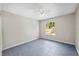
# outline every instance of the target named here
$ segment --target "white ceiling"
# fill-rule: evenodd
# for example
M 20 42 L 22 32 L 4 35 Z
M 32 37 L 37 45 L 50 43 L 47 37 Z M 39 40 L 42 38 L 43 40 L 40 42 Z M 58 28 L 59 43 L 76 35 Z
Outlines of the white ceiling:
M 8 4 L 3 4 L 3 10 L 6 11 L 17 14 L 23 16 L 24 16 L 35 19 L 40 20 L 44 19 L 51 18 L 58 16 L 64 15 L 72 13 L 76 10 L 77 6 L 77 4 L 73 3 L 15 3 L 17 4 L 11 3 L 6 3 Z M 40 16 L 39 13 L 40 8 L 41 9 L 45 9 L 44 10 L 45 15 L 44 16 Z

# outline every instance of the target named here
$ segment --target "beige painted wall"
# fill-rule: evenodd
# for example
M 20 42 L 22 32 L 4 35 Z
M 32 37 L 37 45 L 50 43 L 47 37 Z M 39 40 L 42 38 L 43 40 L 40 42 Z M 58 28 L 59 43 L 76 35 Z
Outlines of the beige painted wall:
M 76 12 L 76 48 L 79 55 L 79 7 L 78 8 Z M 78 5 L 79 6 L 79 5 Z
M 2 26 L 1 21 L 2 23 L 1 16 L 1 3 L 0 5 L 0 57 L 2 54 Z
M 2 26 L 3 24 L 3 50 L 8 48 L 16 46 L 30 41 L 34 40 L 38 38 L 39 34 L 38 31 L 39 33 L 39 29 L 38 24 L 39 26 L 38 21 L 31 19 L 21 16 L 7 12 L 3 12 L 3 18 L 2 22 L 3 20 Z
M 0 57 L 2 54 L 2 30 L 1 19 L 1 14 L 0 16 Z
M 75 33 L 76 35 L 75 30 L 75 17 L 74 19 L 75 15 L 74 17 L 75 14 L 69 14 L 71 15 L 66 15 L 54 18 L 54 20 L 56 24 L 56 35 L 54 36 L 50 36 L 45 34 L 45 23 L 49 20 L 42 20 L 44 21 L 41 20 L 39 24 L 41 25 L 39 25 L 40 27 L 40 36 L 38 37 L 43 38 L 53 40 L 66 43 L 70 44 L 74 44 L 75 42 Z

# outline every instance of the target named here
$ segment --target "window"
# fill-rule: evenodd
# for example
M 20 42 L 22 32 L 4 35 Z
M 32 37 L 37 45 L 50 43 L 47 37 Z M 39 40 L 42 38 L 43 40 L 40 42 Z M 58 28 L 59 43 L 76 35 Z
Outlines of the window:
M 48 21 L 46 24 L 46 34 L 49 35 L 56 35 L 55 32 L 55 22 L 51 20 L 52 21 Z

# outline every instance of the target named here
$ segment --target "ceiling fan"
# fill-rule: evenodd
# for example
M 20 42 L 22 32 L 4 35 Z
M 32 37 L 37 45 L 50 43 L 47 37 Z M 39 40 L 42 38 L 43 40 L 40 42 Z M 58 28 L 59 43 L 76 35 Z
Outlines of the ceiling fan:
M 40 10 L 39 8 L 37 12 L 40 17 L 46 16 L 46 9 L 42 8 L 40 8 Z
M 47 9 L 43 7 L 40 6 L 40 4 L 28 4 L 30 5 L 26 7 L 34 12 L 33 13 L 40 17 L 47 16 Z

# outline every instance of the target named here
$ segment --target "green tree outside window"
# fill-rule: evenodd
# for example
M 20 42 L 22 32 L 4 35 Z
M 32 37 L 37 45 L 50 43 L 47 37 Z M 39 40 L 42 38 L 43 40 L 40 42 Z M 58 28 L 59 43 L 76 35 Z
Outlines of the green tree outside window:
M 50 21 L 46 23 L 46 28 L 50 30 L 49 31 L 48 34 L 51 35 L 55 35 L 55 22 L 54 21 Z

